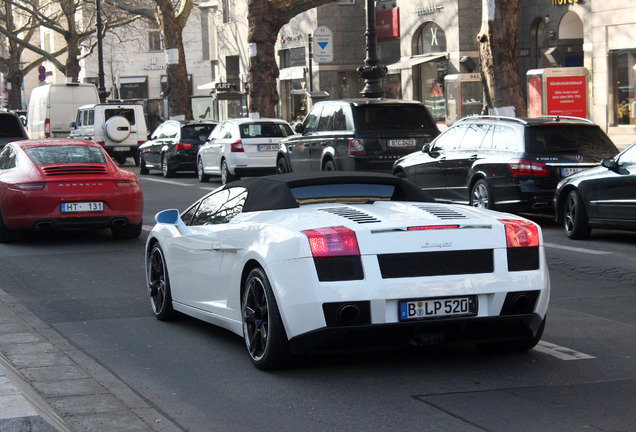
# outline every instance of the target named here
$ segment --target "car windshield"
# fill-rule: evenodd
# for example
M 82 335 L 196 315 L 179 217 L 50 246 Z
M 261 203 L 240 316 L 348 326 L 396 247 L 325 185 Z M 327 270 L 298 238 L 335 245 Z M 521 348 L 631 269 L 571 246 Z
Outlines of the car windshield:
M 569 154 L 573 153 L 591 156 L 606 157 L 611 157 L 616 155 L 618 151 L 612 141 L 604 134 L 600 128 L 596 127 L 564 126 L 561 125 L 557 126 L 548 126 L 527 128 L 526 151 L 530 153 L 551 154 Z
M 37 165 L 68 163 L 106 163 L 106 158 L 103 151 L 99 148 L 86 146 L 72 146 L 47 146 L 26 148 L 25 151 L 31 160 Z
M 378 105 L 369 105 L 357 106 L 353 109 L 355 120 L 356 128 L 363 131 L 378 130 L 418 130 L 424 128 L 430 128 L 434 123 L 430 115 L 424 106 L 413 104 L 380 104 Z
M 241 138 L 253 138 L 270 137 L 281 138 L 293 135 L 293 132 L 287 124 L 271 123 L 252 123 L 250 124 L 244 124 L 240 125 Z
M 182 127 L 181 138 L 185 140 L 193 140 L 203 142 L 207 139 L 210 134 L 215 128 L 217 124 L 198 124 L 196 125 L 187 125 Z
M 305 186 L 292 188 L 291 192 L 299 205 L 318 203 L 341 203 L 345 204 L 362 203 L 377 201 L 389 201 L 393 195 L 396 187 L 392 185 L 374 184 L 327 184 L 325 185 Z

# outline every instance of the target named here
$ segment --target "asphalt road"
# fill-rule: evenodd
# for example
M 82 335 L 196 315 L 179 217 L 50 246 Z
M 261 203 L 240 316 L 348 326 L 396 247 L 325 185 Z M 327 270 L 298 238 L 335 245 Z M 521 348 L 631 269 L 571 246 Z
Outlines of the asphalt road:
M 23 242 L 0 246 L 0 287 L 82 351 L 123 380 L 157 409 L 187 431 L 445 431 L 464 432 L 487 431 L 636 431 L 636 313 L 636 233 L 595 231 L 590 241 L 571 242 L 549 217 L 532 217 L 543 226 L 552 284 L 552 299 L 543 340 L 535 350 L 520 354 L 484 354 L 473 347 L 443 347 L 384 352 L 314 356 L 292 370 L 264 373 L 253 368 L 241 338 L 221 329 L 185 317 L 166 324 L 153 318 L 145 290 L 143 251 L 147 230 L 136 240 L 114 241 L 108 232 L 75 231 L 45 235 L 31 235 Z M 182 209 L 219 183 L 200 184 L 194 176 L 186 173 L 170 180 L 153 173 L 141 177 L 145 198 L 145 222 L 150 228 L 155 213 L 166 208 Z

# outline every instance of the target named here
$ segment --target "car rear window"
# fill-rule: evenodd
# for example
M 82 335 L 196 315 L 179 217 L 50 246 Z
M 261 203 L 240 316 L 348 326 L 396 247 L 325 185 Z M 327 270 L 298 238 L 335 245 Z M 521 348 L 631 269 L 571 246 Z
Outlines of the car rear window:
M 300 205 L 307 204 L 327 202 L 332 203 L 363 203 L 371 201 L 387 201 L 391 199 L 395 191 L 395 185 L 371 184 L 331 184 L 307 186 L 297 187 L 290 189 L 293 196 Z
M 106 163 L 106 158 L 102 149 L 94 147 L 84 146 L 44 146 L 40 147 L 34 147 L 26 148 L 25 152 L 36 165 L 56 164 L 63 163 Z
M 17 116 L 9 115 L 0 115 L 0 137 L 26 137 L 19 123 L 20 121 Z
M 135 125 L 135 110 L 132 108 L 110 108 L 104 110 L 104 120 L 107 120 L 115 116 L 120 116 L 125 118 L 131 125 Z
M 379 105 L 367 105 L 354 107 L 354 113 L 356 128 L 361 131 L 380 130 L 418 130 L 423 128 L 427 129 L 433 127 L 434 121 L 424 106 L 412 104 L 383 104 Z
M 259 138 L 266 137 L 283 138 L 294 134 L 289 126 L 285 124 L 271 123 L 252 123 L 248 124 L 243 124 L 239 126 L 241 138 Z
M 526 152 L 532 153 L 549 154 L 569 154 L 574 152 L 578 154 L 595 155 L 602 157 L 610 157 L 616 155 L 619 151 L 606 134 L 599 127 L 590 127 L 575 125 L 569 126 L 559 125 L 557 126 L 550 126 L 532 127 L 526 129 Z
M 191 125 L 183 126 L 181 133 L 181 138 L 185 140 L 193 140 L 202 142 L 206 141 L 211 132 L 216 128 L 216 124 L 207 124 L 203 125 Z

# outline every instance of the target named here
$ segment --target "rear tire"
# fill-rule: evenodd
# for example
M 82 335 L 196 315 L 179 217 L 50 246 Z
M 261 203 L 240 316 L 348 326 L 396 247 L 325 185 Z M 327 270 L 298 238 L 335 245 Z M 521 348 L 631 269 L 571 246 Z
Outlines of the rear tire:
M 281 174 L 290 173 L 291 171 L 287 162 L 285 158 L 281 157 L 277 160 L 276 169 L 277 174 Z
M 471 189 L 469 200 L 470 205 L 477 208 L 490 209 L 494 209 L 494 202 L 491 190 L 489 186 L 485 180 L 481 179 L 475 183 Z
M 336 165 L 335 164 L 333 160 L 328 160 L 324 163 L 322 171 L 337 171 Z
M 220 168 L 221 176 L 221 183 L 224 185 L 228 183 L 239 179 L 239 177 L 230 173 L 229 168 L 225 160 L 224 159 L 221 163 L 221 170 Z
M 201 158 L 198 158 L 197 163 L 197 175 L 199 182 L 208 182 L 210 178 L 210 176 L 204 173 L 203 163 Z
M 164 153 L 161 157 L 161 169 L 163 177 L 166 178 L 173 177 L 174 175 L 174 170 L 170 168 L 168 164 L 167 155 Z
M 580 195 L 576 190 L 571 190 L 567 197 L 563 207 L 563 214 L 564 228 L 567 235 L 570 239 L 579 240 L 587 239 L 590 235 L 591 229 L 588 223 L 588 220 L 584 203 Z
M 14 230 L 11 230 L 6 227 L 4 223 L 1 208 L 0 211 L 0 243 L 8 243 L 15 242 L 18 238 L 18 232 Z
M 139 153 L 138 157 L 140 172 L 140 174 L 145 175 L 149 173 L 149 169 L 146 166 L 145 162 L 141 153 Z

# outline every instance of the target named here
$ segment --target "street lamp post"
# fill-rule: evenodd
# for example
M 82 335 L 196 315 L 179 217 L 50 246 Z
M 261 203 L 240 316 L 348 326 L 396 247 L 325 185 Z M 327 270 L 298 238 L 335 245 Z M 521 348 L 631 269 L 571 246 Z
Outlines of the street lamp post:
M 105 82 L 103 60 L 102 35 L 102 25 L 100 5 L 100 0 L 96 0 L 96 24 L 97 38 L 98 60 L 98 95 L 101 103 L 105 103 L 106 99 L 110 94 L 105 87 Z
M 366 39 L 366 54 L 365 65 L 358 68 L 358 73 L 365 81 L 365 86 L 361 93 L 365 98 L 375 98 L 382 97 L 384 92 L 380 84 L 381 79 L 387 72 L 387 68 L 379 64 L 379 60 L 377 56 L 377 38 L 376 27 L 375 4 L 375 0 L 366 0 L 366 29 L 365 33 Z

